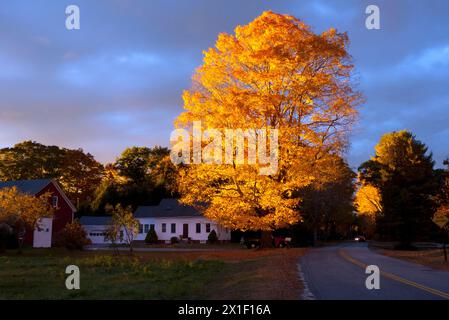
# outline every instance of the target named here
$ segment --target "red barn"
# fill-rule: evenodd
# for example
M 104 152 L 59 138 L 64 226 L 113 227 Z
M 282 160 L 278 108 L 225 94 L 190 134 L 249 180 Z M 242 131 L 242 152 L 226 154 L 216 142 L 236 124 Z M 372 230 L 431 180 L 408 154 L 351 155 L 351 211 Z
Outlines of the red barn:
M 33 195 L 37 197 L 47 192 L 51 193 L 51 203 L 55 210 L 53 217 L 49 218 L 42 218 L 39 223 L 40 227 L 35 229 L 34 232 L 27 232 L 25 243 L 32 245 L 35 247 L 50 247 L 55 234 L 62 230 L 66 224 L 72 221 L 75 213 L 76 209 L 55 180 L 51 179 L 40 179 L 38 180 L 20 180 L 16 181 L 0 182 L 0 189 L 15 187 L 21 192 Z

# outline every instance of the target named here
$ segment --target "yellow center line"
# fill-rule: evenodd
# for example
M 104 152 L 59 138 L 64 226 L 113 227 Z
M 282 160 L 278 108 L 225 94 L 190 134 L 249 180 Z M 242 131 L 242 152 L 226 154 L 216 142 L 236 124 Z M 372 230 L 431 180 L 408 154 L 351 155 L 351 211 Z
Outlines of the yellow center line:
M 449 293 L 444 292 L 436 289 L 431 288 L 409 280 L 400 277 L 390 273 L 384 271 L 380 271 L 381 275 L 392 280 L 411 286 L 422 290 L 435 295 L 449 300 Z M 351 263 L 365 269 L 368 265 L 349 256 L 347 252 L 343 250 L 339 250 L 339 255 L 343 258 Z

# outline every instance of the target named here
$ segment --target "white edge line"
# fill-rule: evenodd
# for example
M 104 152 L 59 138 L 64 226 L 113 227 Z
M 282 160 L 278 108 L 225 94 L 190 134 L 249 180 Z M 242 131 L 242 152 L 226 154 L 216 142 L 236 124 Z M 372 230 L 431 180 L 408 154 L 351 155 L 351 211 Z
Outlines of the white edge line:
M 298 270 L 298 274 L 300 279 L 303 284 L 303 291 L 300 297 L 302 301 L 303 300 L 315 300 L 315 297 L 312 292 L 311 292 L 305 279 L 304 273 L 303 273 L 300 262 L 298 262 L 297 266 Z

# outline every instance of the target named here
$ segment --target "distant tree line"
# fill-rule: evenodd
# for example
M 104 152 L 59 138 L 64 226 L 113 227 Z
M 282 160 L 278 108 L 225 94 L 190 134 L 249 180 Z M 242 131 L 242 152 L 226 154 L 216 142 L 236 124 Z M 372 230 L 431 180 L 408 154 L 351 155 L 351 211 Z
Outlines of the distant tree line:
M 375 155 L 359 167 L 356 174 L 342 158 L 335 155 L 331 164 L 319 170 L 322 177 L 295 191 L 294 196 L 298 198 L 297 210 L 300 222 L 288 228 L 276 231 L 292 234 L 298 242 L 308 244 L 351 237 L 357 234 L 363 234 L 376 239 L 398 241 L 402 247 L 410 247 L 411 241 L 424 240 L 439 240 L 443 233 L 431 220 L 436 215 L 449 216 L 449 159 L 444 162 L 446 169 L 437 169 L 428 148 L 411 133 L 406 130 L 385 134 L 375 148 Z M 80 149 L 73 150 L 54 146 L 47 146 L 33 141 L 26 141 L 9 148 L 0 149 L 0 181 L 10 180 L 55 178 L 78 209 L 78 215 L 98 215 L 109 214 L 107 207 L 120 205 L 134 211 L 138 205 L 157 205 L 163 197 L 179 197 L 178 186 L 179 169 L 171 163 L 168 149 L 161 147 L 133 147 L 125 149 L 115 162 L 103 166 L 90 154 Z
M 68 196 L 78 209 L 78 215 L 91 214 L 106 214 L 105 206 L 121 204 L 125 206 L 130 206 L 134 209 L 139 205 L 157 204 L 162 198 L 176 195 L 176 169 L 169 160 L 169 149 L 157 146 L 153 148 L 143 147 L 134 147 L 128 148 L 117 158 L 115 162 L 104 166 L 100 163 L 90 154 L 80 149 L 73 150 L 56 146 L 49 146 L 31 141 L 25 141 L 10 148 L 0 149 L 0 181 L 38 179 L 53 178 L 61 185 Z

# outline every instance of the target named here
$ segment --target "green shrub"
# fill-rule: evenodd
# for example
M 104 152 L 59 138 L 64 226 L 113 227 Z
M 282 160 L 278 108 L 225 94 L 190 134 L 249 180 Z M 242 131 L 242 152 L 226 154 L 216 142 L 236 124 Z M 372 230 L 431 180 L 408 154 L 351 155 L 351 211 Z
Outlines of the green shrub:
M 85 245 L 91 244 L 90 238 L 89 240 L 85 231 L 81 224 L 75 219 L 73 222 L 67 223 L 63 230 L 60 231 L 55 237 L 54 245 L 58 247 L 64 247 L 70 250 L 82 250 Z
M 218 237 L 215 230 L 213 230 L 209 233 L 208 238 L 208 243 L 214 243 L 218 242 Z
M 145 239 L 145 243 L 150 244 L 157 244 L 158 242 L 158 238 L 157 234 L 154 229 L 150 229 L 147 234 Z
M 5 251 L 6 249 L 7 243 L 9 239 L 13 234 L 13 230 L 12 227 L 5 223 L 0 223 L 0 253 Z
M 170 241 L 172 245 L 173 244 L 179 243 L 179 241 L 178 237 L 171 237 Z

